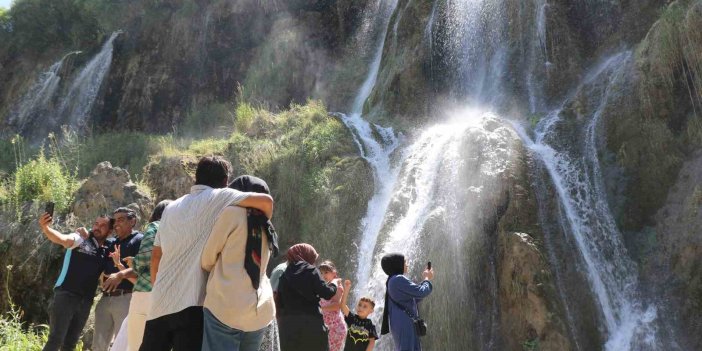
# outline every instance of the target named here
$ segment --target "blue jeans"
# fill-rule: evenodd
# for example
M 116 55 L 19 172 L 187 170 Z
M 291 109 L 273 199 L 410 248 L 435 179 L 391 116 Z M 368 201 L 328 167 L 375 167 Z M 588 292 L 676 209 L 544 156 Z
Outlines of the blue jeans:
M 204 317 L 203 338 L 202 351 L 258 351 L 263 339 L 264 332 L 266 328 L 251 332 L 246 332 L 236 329 L 234 329 L 219 321 L 208 309 L 204 308 Z

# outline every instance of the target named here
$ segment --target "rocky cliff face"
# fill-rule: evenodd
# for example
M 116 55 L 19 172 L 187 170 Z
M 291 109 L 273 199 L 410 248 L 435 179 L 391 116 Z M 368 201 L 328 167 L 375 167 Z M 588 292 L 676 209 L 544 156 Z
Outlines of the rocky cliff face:
M 603 104 L 597 151 L 610 208 L 625 239 L 627 252 L 638 265 L 646 296 L 658 297 L 665 315 L 675 316 L 683 349 L 700 349 L 700 285 L 699 201 L 702 93 L 702 4 L 699 0 L 596 2 L 570 1 L 496 1 L 478 11 L 461 2 L 399 0 L 386 32 L 378 80 L 363 109 L 368 119 L 406 131 L 411 143 L 424 129 L 445 118 L 445 109 L 466 103 L 487 104 L 507 118 L 535 124 L 549 112 L 562 106 L 561 145 L 577 154 L 574 139 L 597 107 L 601 86 L 585 92 L 575 91 L 593 67 L 616 52 L 630 51 L 632 58 L 623 68 L 617 96 Z M 5 136 L 18 129 L 11 119 L 26 93 L 36 87 L 37 77 L 65 55 L 54 96 L 29 113 L 40 122 L 113 30 L 125 30 L 115 41 L 112 65 L 90 114 L 96 131 L 129 129 L 160 133 L 211 135 L 220 125 L 230 125 L 241 118 L 228 106 L 236 97 L 277 110 L 310 97 L 322 98 L 332 110 L 346 111 L 365 74 L 375 41 L 365 42 L 378 1 L 213 1 L 173 0 L 111 3 L 97 2 L 91 16 L 58 17 L 53 23 L 80 35 L 57 34 L 39 42 L 25 20 L 12 33 L 2 18 L 0 38 L 11 40 L 12 45 L 0 50 L 0 126 Z M 474 268 L 463 292 L 475 292 L 473 311 L 489 315 L 487 325 L 470 324 L 474 335 L 459 341 L 472 346 L 498 339 L 507 349 L 599 349 L 605 336 L 597 327 L 600 317 L 590 292 L 578 287 L 585 281 L 574 263 L 575 245 L 554 219 L 561 209 L 547 174 L 523 151 L 488 189 L 494 192 L 482 210 L 463 204 L 461 215 L 476 223 L 456 225 L 463 233 L 481 232 L 476 257 L 466 258 Z M 359 263 L 349 262 L 347 249 L 357 244 L 358 225 L 373 191 L 371 166 L 357 155 L 353 138 L 337 119 L 293 105 L 292 112 L 262 114 L 221 141 L 221 147 L 214 151 L 232 160 L 238 173 L 252 173 L 267 179 L 278 201 L 276 221 L 284 246 L 300 241 L 312 241 L 330 258 L 338 260 L 343 271 L 353 271 Z M 121 172 L 105 166 L 87 181 L 74 208 L 79 217 L 129 201 L 145 206 L 146 200 Z M 190 150 L 184 154 L 155 156 L 147 168 L 146 179 L 158 199 L 176 198 L 189 190 L 195 158 L 206 153 Z M 36 245 L 37 236 L 7 236 L 1 244 L 18 277 L 17 289 L 40 289 L 36 274 L 19 260 L 28 252 L 12 248 Z M 59 252 L 40 245 L 37 273 L 56 267 Z M 428 232 L 437 233 L 450 222 L 440 211 L 431 213 Z M 465 144 L 460 157 L 478 168 L 486 159 L 472 156 L 477 141 Z M 31 232 L 31 225 L 2 220 L 7 233 Z M 391 202 L 391 210 L 401 214 L 415 194 Z M 43 299 L 19 301 L 28 310 L 39 311 Z M 427 310 L 438 315 L 447 311 L 445 306 L 432 302 Z M 109 174 L 116 180 L 110 187 L 96 179 Z M 475 188 L 466 186 L 460 196 L 471 200 Z M 103 194 L 98 202 L 84 202 L 95 193 Z M 390 215 L 385 226 L 389 230 L 398 218 Z M 493 335 L 477 335 L 483 330 L 501 330 Z M 570 312 L 562 303 L 568 295 Z M 481 33 L 477 40 L 466 33 Z M 443 247 L 428 250 L 438 255 Z

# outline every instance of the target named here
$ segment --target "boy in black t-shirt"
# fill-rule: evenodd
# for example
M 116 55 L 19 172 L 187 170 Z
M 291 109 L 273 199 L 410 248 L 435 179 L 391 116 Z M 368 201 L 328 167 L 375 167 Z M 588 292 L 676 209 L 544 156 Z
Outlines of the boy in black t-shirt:
M 351 285 L 351 281 L 347 279 L 344 283 L 344 290 L 341 303 L 341 309 L 344 314 L 346 323 L 348 327 L 348 331 L 344 349 L 346 351 L 372 351 L 378 336 L 374 324 L 368 317 L 373 311 L 376 303 L 371 299 L 367 297 L 362 297 L 359 301 L 356 307 L 356 314 L 351 313 L 347 305 L 347 300 Z

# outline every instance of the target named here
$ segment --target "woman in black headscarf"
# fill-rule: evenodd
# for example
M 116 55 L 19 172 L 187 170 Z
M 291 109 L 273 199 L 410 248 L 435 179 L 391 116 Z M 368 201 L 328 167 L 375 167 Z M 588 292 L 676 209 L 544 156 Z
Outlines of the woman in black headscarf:
M 417 303 L 430 294 L 433 288 L 430 282 L 433 277 L 433 269 L 428 269 L 423 272 L 424 281 L 417 285 L 404 275 L 408 272 L 408 265 L 404 255 L 397 253 L 385 255 L 381 260 L 381 267 L 388 276 L 386 284 L 385 304 L 382 321 L 381 336 L 391 332 L 396 351 L 420 351 L 421 347 L 419 339 L 415 329 L 413 319 L 419 317 Z
M 205 271 L 210 272 L 208 280 L 203 312 L 204 318 L 202 351 L 219 350 L 258 351 L 267 329 L 271 327 L 275 313 L 272 288 L 266 275 L 266 268 L 271 257 L 275 257 L 278 252 L 277 236 L 274 227 L 264 214 L 255 209 L 232 206 L 225 207 L 218 217 L 202 252 L 201 265 Z M 240 176 L 229 186 L 243 192 L 270 193 L 267 184 L 261 179 L 251 176 Z
M 336 285 L 326 283 L 321 276 L 320 272 L 314 264 L 319 255 L 311 245 L 302 243 L 294 245 L 288 250 L 286 256 L 288 265 L 279 282 L 278 299 L 280 308 L 278 312 L 279 316 L 280 339 L 281 351 L 329 351 L 328 334 L 320 307 L 320 298 L 329 299 L 336 294 Z

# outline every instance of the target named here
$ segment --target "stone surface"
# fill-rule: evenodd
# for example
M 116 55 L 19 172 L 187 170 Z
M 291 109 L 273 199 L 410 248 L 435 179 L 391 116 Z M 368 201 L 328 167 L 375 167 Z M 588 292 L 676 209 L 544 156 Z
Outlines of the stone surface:
M 194 175 L 197 164 L 197 158 L 192 156 L 172 156 L 174 157 L 161 156 L 149 163 L 145 169 L 145 179 L 154 193 L 155 199 L 155 203 L 165 199 L 176 199 L 190 192 L 190 188 L 194 183 Z
M 91 223 L 95 216 L 105 213 L 110 214 L 119 207 L 129 207 L 137 211 L 139 218 L 143 221 L 148 219 L 154 206 L 152 200 L 148 194 L 138 188 L 131 180 L 128 172 L 118 167 L 114 167 L 108 162 L 99 163 L 91 174 L 81 185 L 75 195 L 75 201 L 72 207 L 72 213 L 83 223 Z

